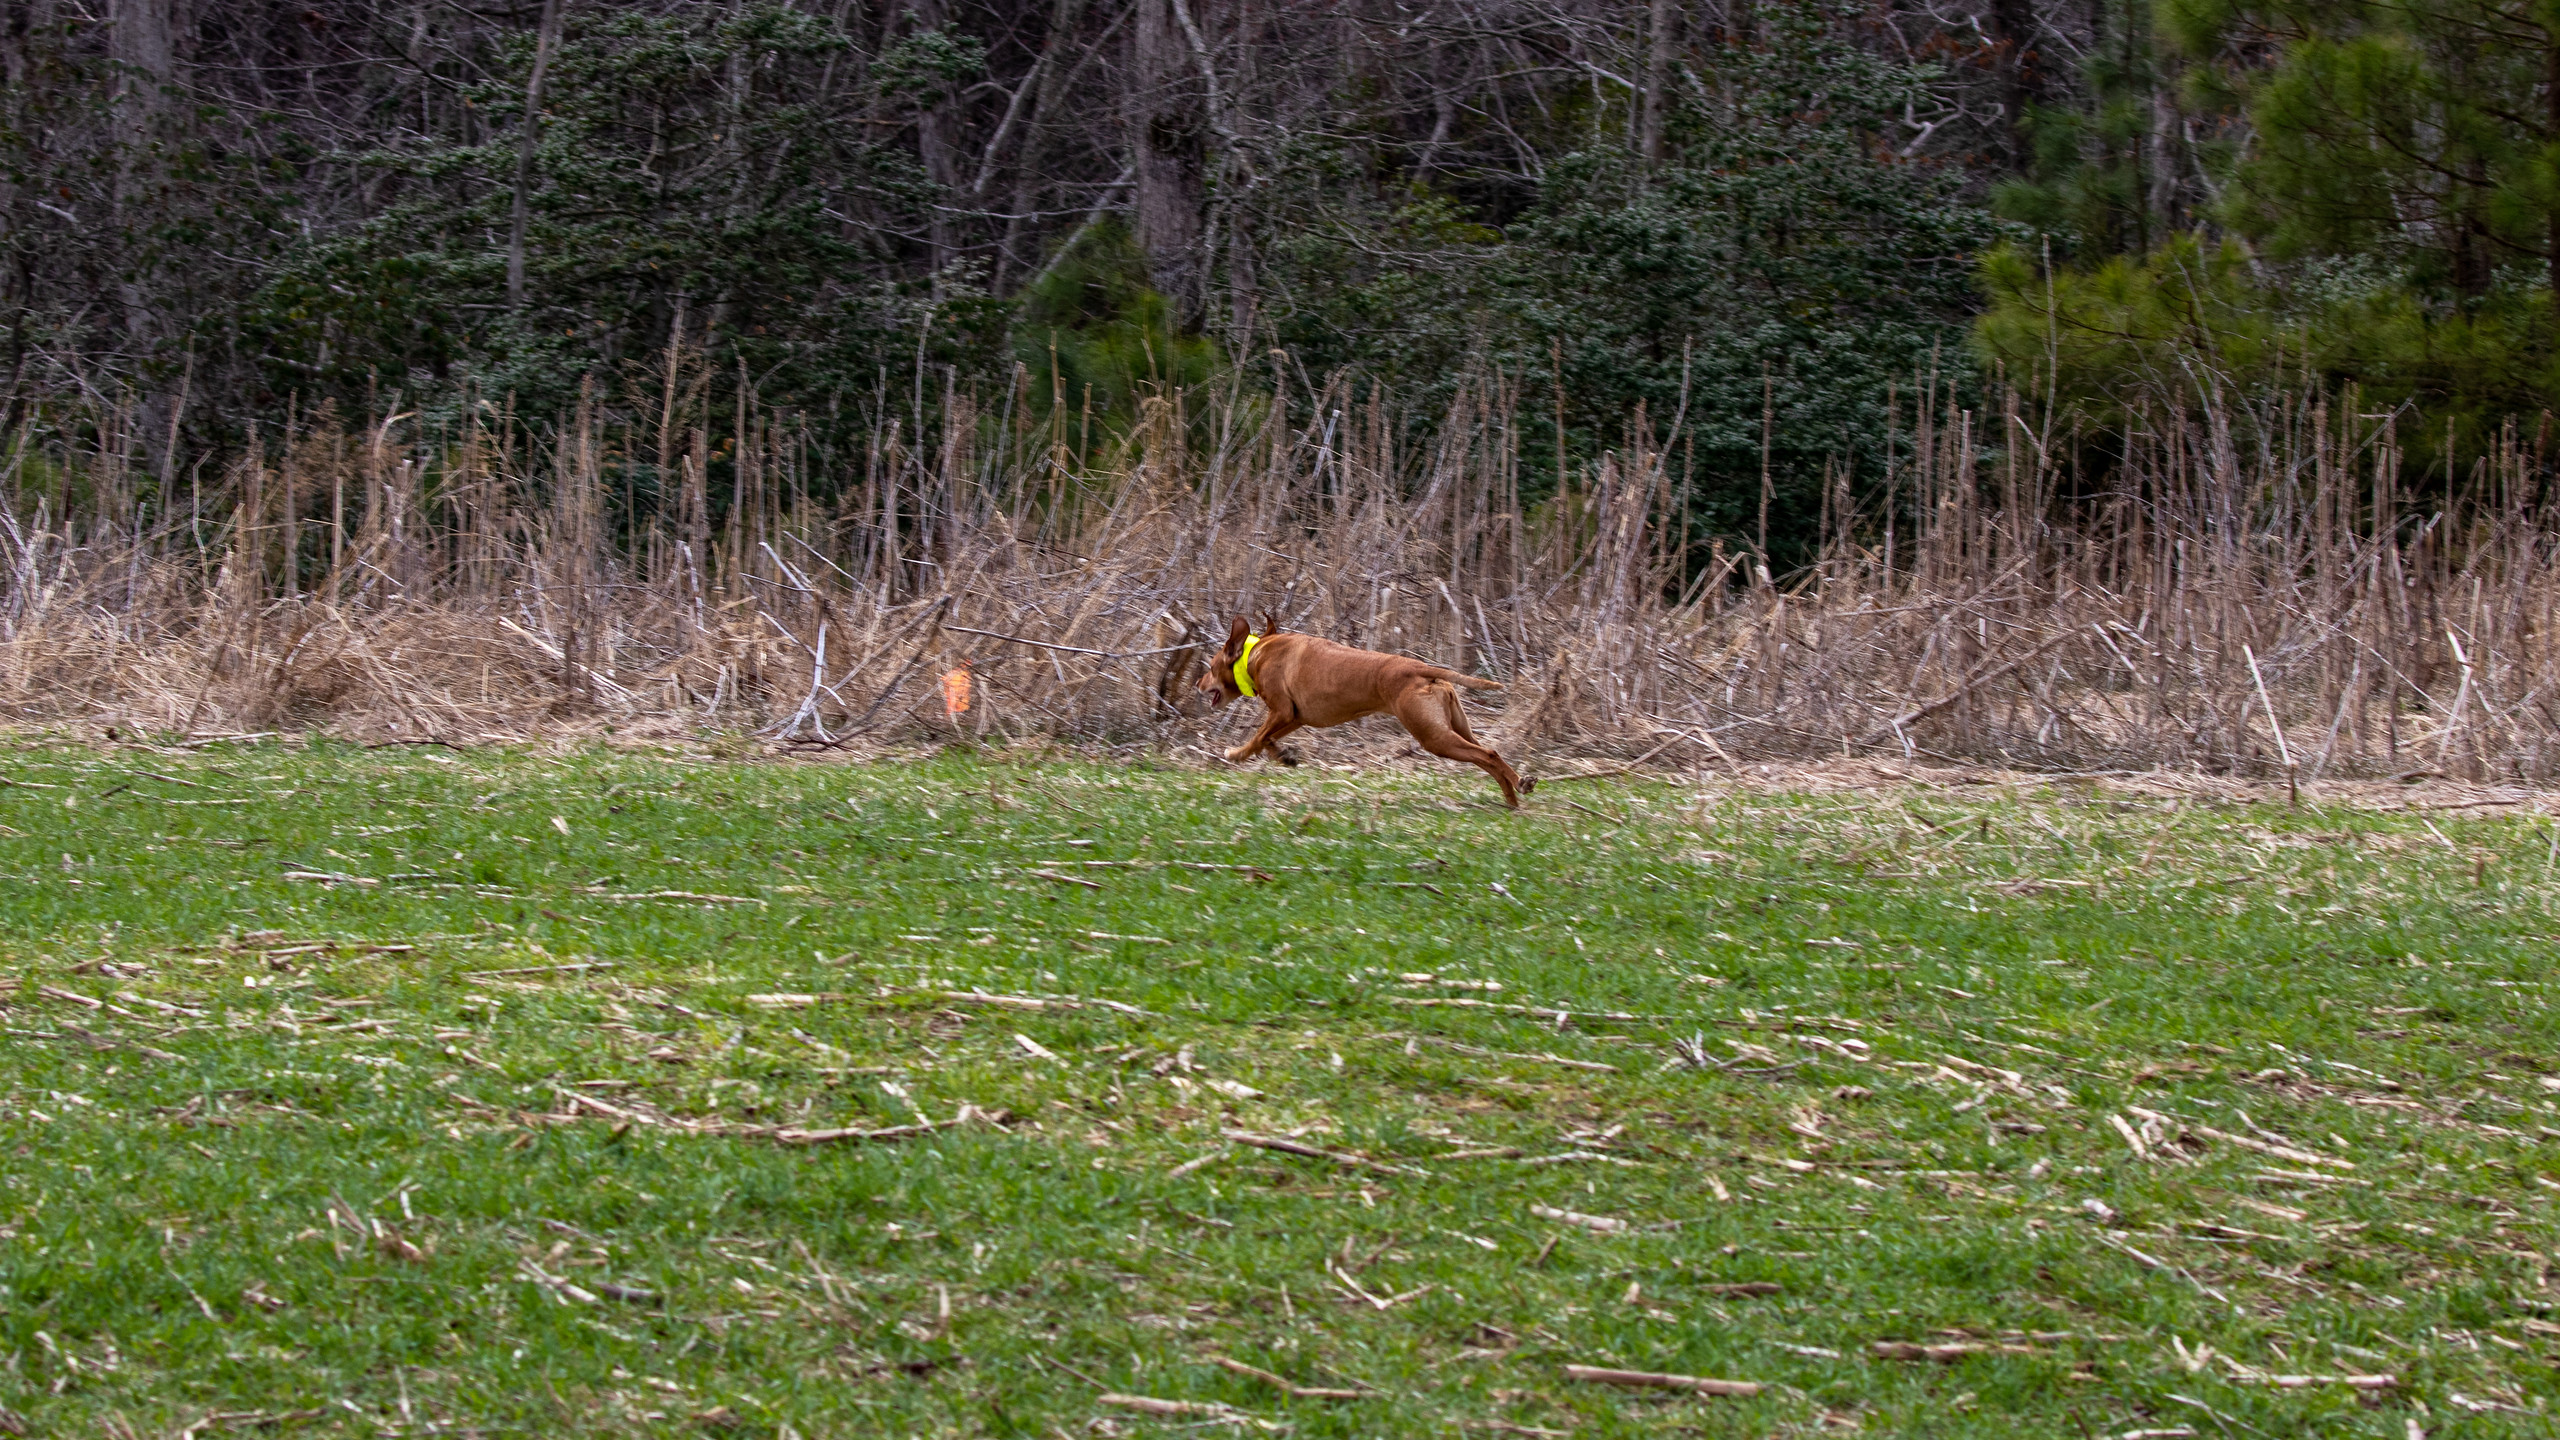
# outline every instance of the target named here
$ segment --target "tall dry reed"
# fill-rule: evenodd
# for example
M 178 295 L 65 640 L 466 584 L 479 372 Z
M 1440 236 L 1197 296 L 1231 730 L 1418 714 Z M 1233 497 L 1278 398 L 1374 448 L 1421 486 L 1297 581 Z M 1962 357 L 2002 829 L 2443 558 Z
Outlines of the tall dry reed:
M 1434 659 L 1508 681 L 1492 731 L 1514 750 L 1607 753 L 1689 763 L 1881 753 L 2077 769 L 2186 765 L 2229 771 L 2544 779 L 2560 771 L 2559 534 L 2543 504 L 2544 436 L 2508 433 L 2433 505 L 2414 503 L 2393 418 L 2361 412 L 2352 395 L 2275 401 L 2243 428 L 2210 405 L 2138 414 L 2112 438 L 2121 460 L 2093 485 L 2072 468 L 2085 447 L 2006 400 L 1983 414 L 1923 387 L 1882 489 L 1829 485 L 1819 561 L 1776 578 L 1747 548 L 1690 548 L 1670 465 L 1648 439 L 1579 470 L 1563 493 L 1523 506 L 1516 397 L 1497 379 L 1467 386 L 1419 450 L 1377 401 L 1329 389 L 1295 426 L 1271 398 L 1224 390 L 1150 398 L 1131 434 L 1100 444 L 1066 407 L 948 405 L 931 431 L 888 423 L 855 461 L 821 474 L 800 424 L 738 392 L 718 444 L 702 367 L 670 351 L 660 393 L 626 411 L 590 397 L 542 435 L 487 406 L 457 432 L 394 416 L 351 425 L 325 414 L 246 448 L 216 480 L 145 506 L 114 425 L 80 455 L 17 443 L 0 492 L 0 708 L 23 725 L 77 721 L 200 735 L 324 725 L 366 738 L 468 741 L 563 725 L 751 731 L 781 745 L 831 746 L 927 735 L 1122 743 L 1196 741 L 1204 727 L 1186 687 L 1234 614 L 1273 611 L 1286 627 Z M 932 680 L 966 661 L 978 701 L 954 717 Z M 664 492 L 641 504 L 627 479 L 645 459 Z M 734 504 L 715 514 L 713 467 L 732 472 Z

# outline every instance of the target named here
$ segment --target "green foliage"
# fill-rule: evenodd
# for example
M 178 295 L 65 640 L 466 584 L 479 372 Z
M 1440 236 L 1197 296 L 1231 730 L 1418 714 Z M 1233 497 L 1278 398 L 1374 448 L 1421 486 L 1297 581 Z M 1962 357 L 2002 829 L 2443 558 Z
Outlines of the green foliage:
M 2264 241 L 2274 259 L 2351 254 L 2384 258 L 2403 268 L 2410 287 L 2429 296 L 2468 300 L 2488 293 L 2499 270 L 2545 259 L 2560 135 L 2524 120 L 2549 104 L 2542 92 L 2546 54 L 2560 39 L 2543 33 L 2531 18 L 2539 6 L 2478 0 L 2422 0 L 2395 5 L 2271 4 L 2243 9 L 2230 22 L 2288 34 L 2273 65 L 2241 69 L 2234 86 L 2246 99 L 2258 138 L 2225 208 L 2232 225 Z M 2204 39 L 2201 14 L 2187 29 L 2189 41 Z
M 2081 65 L 2080 92 L 2073 102 L 2033 106 L 2021 121 L 2029 152 L 2022 172 L 1996 181 L 1990 189 L 1994 212 L 2040 233 L 2066 259 L 2089 262 L 2111 255 L 2145 252 L 2170 229 L 2167 217 L 2154 213 L 2151 171 L 2168 158 L 2145 154 L 2165 80 L 2142 7 L 2132 6 L 2102 17 L 2096 43 Z
M 2178 237 L 2114 259 L 2096 245 L 2065 246 L 2070 263 L 2044 278 L 2015 251 L 1992 258 L 1982 273 L 1991 304 L 1976 329 L 1982 349 L 2020 375 L 2034 375 L 2103 415 L 2141 394 L 2172 403 L 2219 384 L 2261 394 L 2286 385 L 2357 383 L 2372 402 L 2413 405 L 2427 417 L 2416 433 L 2485 437 L 2506 417 L 2540 412 L 2560 389 L 2550 272 L 2560 180 L 2560 132 L 2544 82 L 2560 18 L 2548 4 L 2469 0 L 2334 4 L 2310 0 L 2163 0 L 2158 21 L 2180 64 L 2182 104 L 2245 110 L 2254 139 L 2246 154 L 2221 156 L 2222 198 L 2207 217 L 2232 238 Z M 2072 229 L 2063 187 L 2015 188 L 2002 201 L 2051 232 Z
M 2091 267 L 2043 271 L 2017 246 L 2003 246 L 1986 257 L 1980 274 L 1991 303 L 1976 325 L 1976 340 L 2008 373 L 2079 399 L 2102 425 L 2122 423 L 2136 400 L 2195 399 L 2199 389 L 2240 381 L 2279 382 L 2282 344 L 2289 338 L 2298 357 L 2302 344 L 2298 329 L 2283 325 L 2266 289 L 2252 278 L 2246 254 L 2235 240 L 2216 243 L 2188 234 L 2142 256 L 2112 256 Z
M 979 76 L 985 69 L 985 47 L 976 38 L 936 29 L 916 32 L 887 46 L 872 66 L 873 76 L 883 96 L 922 102 L 947 92 L 953 84 Z
M 1534 433 L 1549 423 L 1536 400 L 1560 380 L 1572 453 L 1586 457 L 1623 444 L 1638 407 L 1659 432 L 1685 407 L 1698 467 L 1692 501 L 1699 524 L 1745 534 L 1758 497 L 1765 383 L 1774 394 L 1779 514 L 1801 540 L 1819 508 L 1815 486 L 1831 458 L 1878 466 L 1884 458 L 1888 386 L 1923 372 L 1972 307 L 1971 267 L 2002 226 L 1962 197 L 1960 169 L 1894 154 L 1882 140 L 1930 72 L 1886 63 L 1848 41 L 1843 18 L 1821 5 L 1764 9 L 1759 45 L 1721 50 L 1707 101 L 1674 112 L 1668 160 L 1650 170 L 1617 142 L 1590 146 L 1550 164 L 1528 209 L 1495 231 L 1441 195 L 1422 195 L 1394 212 L 1385 248 L 1400 264 L 1367 260 L 1318 235 L 1293 254 L 1299 283 L 1320 299 L 1287 337 L 1314 353 L 1361 361 L 1409 396 L 1442 394 L 1467 367 L 1491 368 L 1534 387 L 1523 413 Z M 1535 486 L 1553 484 L 1551 434 L 1524 447 Z
M 1989 304 L 1974 326 L 1981 354 L 2032 387 L 2068 400 L 2101 426 L 2122 423 L 2136 405 L 2175 406 L 2353 383 L 2377 407 L 2411 406 L 2423 417 L 2410 451 L 2424 466 L 2441 464 L 2443 437 L 2451 426 L 2457 458 L 2489 439 L 2508 416 L 2534 413 L 2560 385 L 2551 365 L 2548 292 L 2510 282 L 2460 309 L 2436 307 L 2378 264 L 2333 263 L 2295 267 L 2284 276 L 2251 259 L 2241 241 L 2186 235 L 2142 255 L 2043 270 L 2018 247 L 2004 247 L 1987 257 L 1980 275 Z
M 1147 287 L 1144 258 L 1127 226 L 1114 217 L 1103 217 L 1080 233 L 1020 297 L 1014 331 L 1017 357 L 1030 373 L 1035 405 L 1057 404 L 1076 417 L 1089 414 L 1105 434 L 1123 432 L 1137 420 L 1140 399 L 1206 383 L 1221 364 L 1217 346 L 1205 337 L 1176 332 L 1166 298 Z

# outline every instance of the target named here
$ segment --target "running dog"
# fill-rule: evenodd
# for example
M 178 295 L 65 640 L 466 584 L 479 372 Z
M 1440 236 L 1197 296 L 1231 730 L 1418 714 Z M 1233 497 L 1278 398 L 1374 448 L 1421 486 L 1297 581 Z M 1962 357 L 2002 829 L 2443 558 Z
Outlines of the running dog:
M 1500 684 L 1406 657 L 1353 648 L 1313 636 L 1270 632 L 1267 615 L 1265 633 L 1253 634 L 1245 618 L 1234 618 L 1224 643 L 1197 684 L 1214 709 L 1238 698 L 1261 698 L 1268 710 L 1267 719 L 1245 743 L 1224 752 L 1228 761 L 1241 762 L 1267 750 L 1284 764 L 1297 763 L 1275 743 L 1297 729 L 1330 727 L 1376 713 L 1391 713 L 1427 753 L 1480 766 L 1500 784 L 1506 805 L 1515 809 L 1536 782 L 1522 779 L 1498 753 L 1478 741 L 1469 728 L 1460 703 L 1458 689 L 1500 689 Z

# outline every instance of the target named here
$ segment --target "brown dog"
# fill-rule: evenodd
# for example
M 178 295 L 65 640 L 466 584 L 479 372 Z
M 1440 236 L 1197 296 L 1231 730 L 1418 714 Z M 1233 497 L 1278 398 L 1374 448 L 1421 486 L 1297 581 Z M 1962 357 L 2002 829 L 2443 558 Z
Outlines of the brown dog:
M 1246 695 L 1263 699 L 1269 713 L 1262 726 L 1242 745 L 1225 751 L 1227 760 L 1241 762 L 1267 749 L 1287 765 L 1296 760 L 1276 748 L 1276 742 L 1299 728 L 1325 728 L 1380 712 L 1391 713 L 1428 753 L 1480 766 L 1500 784 L 1506 804 L 1515 810 L 1536 782 L 1522 780 L 1498 753 L 1478 742 L 1469 729 L 1459 701 L 1458 688 L 1499 689 L 1500 684 L 1409 658 L 1353 648 L 1312 636 L 1284 633 L 1251 634 L 1246 620 L 1239 616 L 1197 687 L 1215 707 Z

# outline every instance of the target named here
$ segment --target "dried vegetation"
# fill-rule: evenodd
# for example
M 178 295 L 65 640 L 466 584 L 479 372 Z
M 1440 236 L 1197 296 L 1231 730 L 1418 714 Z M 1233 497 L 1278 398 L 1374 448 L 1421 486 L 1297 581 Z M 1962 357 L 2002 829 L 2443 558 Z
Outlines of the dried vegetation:
M 0 704 L 22 724 L 92 723 L 197 735 L 325 726 L 361 738 L 475 740 L 564 727 L 751 732 L 776 745 L 841 747 L 930 734 L 1111 743 L 1181 741 L 1201 725 L 1186 686 L 1231 613 L 1274 611 L 1286 625 L 1503 678 L 1492 731 L 1506 747 L 1710 763 L 1865 754 L 2070 769 L 2178 766 L 2232 774 L 2542 780 L 2555 769 L 2555 538 L 2540 492 L 2544 447 L 2510 433 L 2450 491 L 2405 474 L 2393 418 L 2360 413 L 2353 396 L 2273 405 L 2241 426 L 2214 407 L 2134 415 L 2103 484 L 2059 460 L 2088 450 L 2050 417 L 1968 411 L 1924 385 L 1878 492 L 1831 486 L 1817 560 L 1774 578 L 1753 546 L 1691 545 L 1680 446 L 1641 435 L 1543 501 L 1522 495 L 1517 395 L 1499 379 L 1469 387 L 1419 448 L 1380 402 L 1329 389 L 1295 427 L 1285 405 L 1231 391 L 1161 395 L 1129 437 L 1099 441 L 1063 405 L 977 410 L 955 397 L 937 435 L 887 428 L 858 460 L 817 458 L 792 418 L 743 403 L 722 445 L 672 383 L 655 414 L 590 404 L 551 427 L 523 427 L 490 410 L 460 428 L 323 416 L 182 495 L 140 483 L 115 423 L 82 455 L 18 446 L 0 519 Z M 934 679 L 966 666 L 973 707 L 951 715 Z M 669 476 L 668 494 L 636 493 L 633 476 Z

